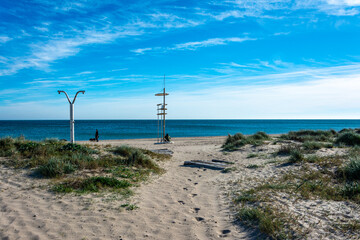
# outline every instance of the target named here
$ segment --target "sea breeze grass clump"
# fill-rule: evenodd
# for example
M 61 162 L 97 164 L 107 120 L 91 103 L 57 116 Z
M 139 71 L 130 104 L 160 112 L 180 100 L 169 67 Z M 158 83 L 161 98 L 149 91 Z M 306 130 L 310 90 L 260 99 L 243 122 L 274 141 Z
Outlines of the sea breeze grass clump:
M 263 132 L 258 132 L 254 134 L 249 136 L 246 136 L 240 133 L 236 133 L 235 135 L 231 135 L 229 134 L 225 142 L 222 147 L 225 151 L 233 151 L 245 145 L 250 144 L 256 146 L 264 144 L 265 141 L 271 140 L 270 136 Z
M 337 132 L 333 130 L 329 130 L 325 131 L 321 130 L 302 130 L 298 131 L 291 131 L 287 134 L 280 135 L 280 139 L 285 140 L 292 140 L 300 142 L 312 141 L 321 142 L 332 142 L 334 138 L 337 134 Z
M 359 130 L 348 129 L 337 132 L 333 131 L 323 131 L 303 130 L 282 135 L 278 138 L 274 137 L 274 142 L 266 148 L 251 148 L 251 153 L 247 155 L 247 160 L 254 159 L 254 163 L 244 166 L 244 171 L 254 173 L 245 180 L 234 181 L 235 185 L 231 192 L 236 219 L 243 225 L 258 229 L 265 235 L 259 238 L 268 239 L 310 239 L 320 233 L 313 226 L 321 225 L 333 238 L 348 239 L 357 238 L 360 234 L 360 224 L 357 211 L 353 213 L 351 209 L 357 209 L 360 203 L 360 135 Z M 267 159 L 258 158 L 259 154 L 264 154 L 264 150 L 270 152 Z M 237 145 L 235 141 L 229 137 L 224 145 L 230 144 Z M 245 142 L 243 135 L 239 140 Z M 253 175 L 257 175 L 255 182 Z M 269 161 L 269 157 L 275 158 Z M 260 174 L 264 170 L 264 175 Z
M 10 167 L 31 169 L 34 176 L 49 178 L 57 178 L 57 183 L 53 189 L 55 192 L 87 192 L 92 191 L 97 192 L 103 189 L 127 189 L 135 183 L 146 179 L 149 174 L 154 173 L 158 174 L 163 171 L 155 161 L 159 159 L 163 160 L 169 158 L 169 155 L 165 156 L 145 150 L 126 146 L 122 146 L 114 148 L 109 147 L 104 149 L 96 150 L 89 145 L 72 144 L 52 139 L 38 142 L 27 140 L 23 138 L 12 138 L 8 137 L 0 139 L 0 157 L 6 158 L 1 162 Z M 96 175 L 86 178 L 77 176 L 84 170 L 96 172 Z

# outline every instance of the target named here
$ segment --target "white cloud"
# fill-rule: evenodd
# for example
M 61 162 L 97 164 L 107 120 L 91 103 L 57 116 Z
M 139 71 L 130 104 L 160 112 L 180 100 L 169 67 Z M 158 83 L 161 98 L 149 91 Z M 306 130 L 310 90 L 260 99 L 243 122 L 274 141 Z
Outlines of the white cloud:
M 44 27 L 38 27 L 36 26 L 33 28 L 41 32 L 47 32 L 50 30 L 48 28 Z
M 331 5 L 339 5 L 356 6 L 360 6 L 360 0 L 327 0 L 327 3 Z
M 246 41 L 258 40 L 256 38 L 252 38 L 246 37 L 242 38 L 236 37 L 231 37 L 229 38 L 213 38 L 201 41 L 188 42 L 184 43 L 176 44 L 172 47 L 161 47 L 143 48 L 132 50 L 130 51 L 139 54 L 143 54 L 146 52 L 153 51 L 157 51 L 164 52 L 178 50 L 195 50 L 199 48 L 209 47 L 213 46 L 224 45 L 237 42 L 238 43 Z
M 75 75 L 87 75 L 95 73 L 92 71 L 85 71 L 83 72 L 78 73 Z
M 354 16 L 359 14 L 359 12 L 358 10 L 353 8 L 349 9 L 339 8 L 327 8 L 323 11 L 330 15 L 339 16 Z
M 275 36 L 288 35 L 292 32 L 278 32 L 273 34 Z
M 360 7 L 360 0 L 298 0 L 294 1 L 286 0 L 262 0 L 258 1 L 238 0 L 230 0 L 226 1 L 213 1 L 213 4 L 221 6 L 220 11 L 209 13 L 209 11 L 202 9 L 198 14 L 200 15 L 209 16 L 217 20 L 222 21 L 228 18 L 242 18 L 249 17 L 262 18 L 281 19 L 285 17 L 288 17 L 290 12 L 313 9 L 319 12 L 325 13 L 329 15 L 342 16 L 351 16 L 358 15 L 359 11 L 356 7 Z
M 25 57 L 20 57 L 13 59 L 12 63 L 7 64 L 8 68 L 0 70 L 0 76 L 9 75 L 17 73 L 20 69 L 32 68 L 34 67 L 43 70 L 49 70 L 49 64 L 57 60 L 76 55 L 80 51 L 83 46 L 91 44 L 103 44 L 111 42 L 120 37 L 134 36 L 140 33 L 135 31 L 126 29 L 122 31 L 120 30 L 115 32 L 103 31 L 85 31 L 79 34 L 73 38 L 65 38 L 49 40 L 48 42 L 44 43 L 33 44 L 32 49 L 32 55 Z
M 359 118 L 360 114 L 357 110 L 360 97 L 358 93 L 360 90 L 360 74 L 348 76 L 338 77 L 328 77 L 321 79 L 298 83 L 288 83 L 271 86 L 262 85 L 244 86 L 218 87 L 211 89 L 204 89 L 200 91 L 180 92 L 174 92 L 170 94 L 173 96 L 168 98 L 169 108 L 169 117 L 174 118 L 234 118 L 241 119 L 246 118 L 250 119 L 255 118 L 340 118 Z
M 13 39 L 7 36 L 0 36 L 0 44 L 3 43 L 5 43 Z
M 144 52 L 149 51 L 150 51 L 154 48 L 142 48 L 138 49 L 132 50 L 130 51 L 133 52 L 137 54 L 144 54 Z
M 171 91 L 171 85 L 169 86 L 170 94 L 167 100 L 168 104 L 168 118 L 173 119 L 217 119 L 221 118 L 246 119 L 266 118 L 281 119 L 318 118 L 336 118 L 340 119 L 349 118 L 359 118 L 360 114 L 357 110 L 360 99 L 360 74 L 341 76 L 329 76 L 319 79 L 314 78 L 309 82 L 283 83 L 270 86 L 266 85 L 238 86 L 203 88 L 199 90 L 185 91 L 181 89 Z M 121 98 L 105 98 L 93 100 L 93 96 L 87 95 L 77 102 L 76 114 L 78 119 L 96 119 L 100 116 L 104 119 L 155 119 L 154 110 L 157 100 L 152 94 L 137 97 Z M 67 105 L 63 104 L 63 99 L 53 100 L 48 103 L 40 102 L 22 103 L 4 106 L 0 106 L 0 112 L 7 112 L 7 118 L 20 119 L 38 117 L 40 118 L 65 119 L 68 113 Z
M 241 42 L 253 40 L 258 40 L 255 38 L 247 38 L 249 37 L 242 38 L 236 37 L 232 37 L 230 38 L 215 38 L 209 39 L 202 41 L 190 42 L 179 44 L 177 44 L 173 47 L 169 49 L 172 50 L 195 50 L 198 48 L 214 46 L 219 45 L 225 45 L 229 43 L 236 42 Z

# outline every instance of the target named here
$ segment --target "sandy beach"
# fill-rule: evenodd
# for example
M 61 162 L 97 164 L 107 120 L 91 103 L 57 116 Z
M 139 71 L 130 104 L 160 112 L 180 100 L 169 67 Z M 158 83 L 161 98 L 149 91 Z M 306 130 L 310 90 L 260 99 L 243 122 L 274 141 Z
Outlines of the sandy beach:
M 101 141 L 97 144 L 128 145 L 152 150 L 166 148 L 174 152 L 172 159 L 164 163 L 165 174 L 155 177 L 135 190 L 135 196 L 130 200 L 140 208 L 132 211 L 120 211 L 115 209 L 122 203 L 116 200 L 116 196 L 110 194 L 73 196 L 64 195 L 64 196 L 55 195 L 47 190 L 47 180 L 42 180 L 29 178 L 25 170 L 15 170 L 1 167 L 0 192 L 1 217 L 0 224 L 2 239 L 219 239 L 225 234 L 231 239 L 249 238 L 248 233 L 238 229 L 232 222 L 231 214 L 221 185 L 224 176 L 221 172 L 213 170 L 206 170 L 182 166 L 184 161 L 199 159 L 204 160 L 225 158 L 219 151 L 225 137 L 213 137 L 211 138 L 189 138 L 173 139 L 174 144 L 156 145 L 154 139 Z
M 167 149 L 173 152 L 172 159 L 159 163 L 167 171 L 163 174 L 151 176 L 149 180 L 134 188 L 135 194 L 125 201 L 137 207 L 131 211 L 118 207 L 125 202 L 115 193 L 69 194 L 55 194 L 49 191 L 49 185 L 52 180 L 32 178 L 27 171 L 0 166 L 0 239 L 130 239 L 172 239 L 176 240 L 187 239 L 207 240 L 212 239 L 257 239 L 262 237 L 259 232 L 235 222 L 234 212 L 231 194 L 241 189 L 246 189 L 287 172 L 291 166 L 278 167 L 267 158 L 262 156 L 274 152 L 280 146 L 271 144 L 255 147 L 248 145 L 238 151 L 227 153 L 220 151 L 226 137 L 198 137 L 196 138 L 173 138 L 173 144 L 154 144 L 156 139 L 112 140 L 95 143 L 83 142 L 93 145 L 127 145 L 152 150 Z M 330 218 L 359 219 L 358 206 L 352 203 L 316 201 L 293 202 L 287 197 L 276 196 L 285 211 L 291 211 L 303 216 L 303 225 L 311 238 L 333 239 L 340 238 L 346 239 L 346 235 L 329 231 L 329 214 L 325 216 L 325 212 L 330 213 Z M 217 170 L 203 168 L 183 166 L 184 161 L 195 160 L 211 161 L 212 159 L 231 161 L 235 170 L 227 173 Z M 341 154 L 341 149 L 325 149 L 321 154 Z M 258 169 L 248 168 L 249 164 L 263 165 Z M 260 155 L 254 158 L 247 157 L 252 153 Z

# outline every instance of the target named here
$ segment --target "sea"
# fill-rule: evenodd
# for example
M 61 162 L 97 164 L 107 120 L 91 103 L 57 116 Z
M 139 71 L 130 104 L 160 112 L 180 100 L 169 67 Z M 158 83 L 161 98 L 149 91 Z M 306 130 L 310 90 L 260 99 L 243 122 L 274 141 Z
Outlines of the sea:
M 326 130 L 333 129 L 337 131 L 346 128 L 360 128 L 360 120 L 166 120 L 166 132 L 172 137 L 189 137 L 212 136 L 224 136 L 237 133 L 252 134 L 261 131 L 271 134 L 280 134 L 292 131 L 307 129 L 318 130 Z M 96 129 L 99 131 L 99 140 L 125 139 L 158 138 L 158 124 L 157 120 L 77 120 L 75 123 L 75 140 L 87 140 L 94 138 Z M 23 136 L 27 139 L 32 140 L 41 140 L 49 138 L 64 139 L 69 140 L 70 136 L 70 124 L 68 120 L 0 120 L 0 139 L 7 136 L 16 137 Z

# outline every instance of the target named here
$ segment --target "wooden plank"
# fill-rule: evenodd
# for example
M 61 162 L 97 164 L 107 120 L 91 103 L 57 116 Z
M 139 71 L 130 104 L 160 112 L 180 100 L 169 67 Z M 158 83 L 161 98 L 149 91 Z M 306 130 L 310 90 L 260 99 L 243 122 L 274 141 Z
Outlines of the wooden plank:
M 202 163 L 209 164 L 217 166 L 221 166 L 226 167 L 229 165 L 223 163 L 219 163 L 207 161 L 201 160 L 192 160 L 193 162 L 197 162 Z
M 156 115 L 167 115 L 167 113 L 159 113 Z
M 198 160 L 194 160 L 192 161 L 186 161 L 185 160 L 184 165 L 191 165 L 196 166 L 209 168 L 222 170 L 226 168 L 227 166 L 223 164 L 218 164 L 211 162 L 204 161 Z
M 158 149 L 154 150 L 149 150 L 155 153 L 164 154 L 169 155 L 173 155 L 173 151 L 172 151 L 168 149 Z
M 159 94 L 155 94 L 155 96 L 164 96 L 164 93 L 157 93 Z M 165 96 L 170 95 L 167 93 L 165 93 Z
M 229 164 L 234 164 L 234 162 L 227 161 L 223 160 L 212 159 L 212 162 L 224 163 Z

